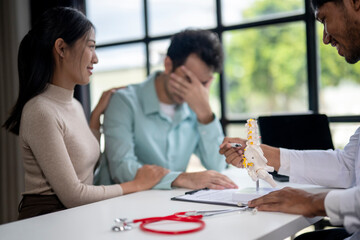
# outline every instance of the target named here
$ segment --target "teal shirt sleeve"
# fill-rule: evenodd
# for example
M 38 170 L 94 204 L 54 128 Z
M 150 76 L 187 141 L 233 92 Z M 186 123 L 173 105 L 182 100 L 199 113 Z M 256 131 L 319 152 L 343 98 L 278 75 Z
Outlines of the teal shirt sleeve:
M 138 162 L 134 153 L 133 132 L 132 130 L 133 112 L 129 106 L 129 104 L 126 104 L 117 91 L 113 95 L 105 112 L 104 119 L 104 125 L 103 123 L 105 138 L 105 152 L 108 163 L 108 168 L 111 180 L 116 183 L 121 183 L 133 180 L 137 171 L 142 165 Z
M 226 163 L 224 155 L 219 154 L 219 148 L 224 138 L 224 136 L 221 125 L 218 119 L 215 117 L 213 121 L 208 124 L 204 124 L 198 123 L 198 129 L 200 136 L 200 140 L 195 152 L 195 153 L 200 159 L 205 168 L 209 170 L 223 171 L 226 167 Z
M 172 182 L 183 172 L 180 172 L 170 171 L 167 175 L 163 177 L 159 183 L 152 188 L 155 189 L 161 189 L 168 190 L 173 188 L 171 186 Z
M 104 120 L 105 148 L 105 152 L 108 163 L 108 170 L 112 181 L 116 183 L 121 183 L 133 180 L 137 171 L 143 164 L 138 159 L 134 150 L 135 145 L 134 138 L 134 119 L 137 115 L 133 112 L 139 109 L 133 106 L 137 105 L 132 101 L 132 98 L 128 98 L 115 92 L 112 97 L 105 113 Z M 178 176 L 181 172 L 172 171 L 162 178 L 162 179 L 157 185 L 152 188 L 156 189 L 171 189 L 171 184 Z

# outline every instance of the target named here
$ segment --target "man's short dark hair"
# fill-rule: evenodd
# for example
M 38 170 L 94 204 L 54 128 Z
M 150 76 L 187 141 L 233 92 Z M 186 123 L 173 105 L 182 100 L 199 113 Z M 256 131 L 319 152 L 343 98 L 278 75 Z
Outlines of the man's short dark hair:
M 219 38 L 217 34 L 213 32 L 205 30 L 199 30 L 189 29 L 180 32 L 172 36 L 170 45 L 167 52 L 167 56 L 169 56 L 172 61 L 173 65 L 173 70 L 180 66 L 184 64 L 187 58 L 191 54 L 195 54 L 203 61 L 216 72 L 220 72 L 222 68 L 223 60 L 223 50 Z
M 311 5 L 314 11 L 321 7 L 323 5 L 328 2 L 332 2 L 339 3 L 343 1 L 344 0 L 311 0 Z

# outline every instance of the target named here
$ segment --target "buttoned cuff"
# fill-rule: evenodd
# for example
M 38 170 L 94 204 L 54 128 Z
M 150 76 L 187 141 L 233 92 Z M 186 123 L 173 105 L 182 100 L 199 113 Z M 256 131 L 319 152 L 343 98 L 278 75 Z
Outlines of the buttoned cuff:
M 290 157 L 289 150 L 282 148 L 280 148 L 280 169 L 279 167 L 278 173 L 282 175 L 286 175 L 289 176 L 290 174 Z
M 174 171 L 170 172 L 162 178 L 160 182 L 156 185 L 152 188 L 154 189 L 156 189 L 169 190 L 173 188 L 171 186 L 172 182 L 183 172 L 172 172 Z
M 330 222 L 334 225 L 342 225 L 344 220 L 344 218 L 341 213 L 340 208 L 340 202 L 341 194 L 345 193 L 344 192 L 343 190 L 332 190 L 334 191 L 330 191 L 325 198 L 325 203 L 324 203 L 327 216 L 330 218 Z
M 359 231 L 360 222 L 357 211 L 358 205 L 359 205 L 357 195 L 357 191 L 359 191 L 359 187 L 354 187 L 349 189 L 343 190 L 334 190 L 328 193 L 325 199 L 325 208 L 326 212 L 330 218 L 330 222 L 334 225 L 344 225 L 347 232 L 352 233 Z

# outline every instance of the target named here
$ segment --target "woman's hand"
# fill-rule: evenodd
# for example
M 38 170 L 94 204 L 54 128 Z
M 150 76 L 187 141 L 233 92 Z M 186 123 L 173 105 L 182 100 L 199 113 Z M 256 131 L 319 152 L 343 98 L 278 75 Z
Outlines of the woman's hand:
M 92 112 L 91 115 L 89 124 L 91 129 L 94 129 L 99 130 L 100 128 L 100 117 L 105 111 L 107 107 L 111 97 L 113 93 L 119 89 L 126 88 L 124 87 L 116 87 L 118 88 L 113 88 L 106 91 L 102 93 L 102 95 L 98 103 Z
M 154 165 L 144 165 L 140 168 L 139 168 L 133 181 L 128 182 L 120 184 L 122 186 L 123 190 L 123 194 L 126 194 L 139 191 L 150 189 L 156 185 L 168 172 L 169 174 L 169 170 L 160 166 Z
M 194 172 L 189 173 L 185 172 L 181 173 L 172 183 L 172 187 L 177 187 L 195 189 L 207 188 L 212 189 L 235 189 L 239 187 L 228 177 L 216 171 L 212 170 L 206 170 L 208 171 Z
M 137 186 L 139 187 L 138 191 L 150 189 L 156 185 L 168 172 L 169 174 L 169 170 L 160 166 L 154 165 L 144 165 L 140 168 L 139 168 L 133 181 L 136 182 Z

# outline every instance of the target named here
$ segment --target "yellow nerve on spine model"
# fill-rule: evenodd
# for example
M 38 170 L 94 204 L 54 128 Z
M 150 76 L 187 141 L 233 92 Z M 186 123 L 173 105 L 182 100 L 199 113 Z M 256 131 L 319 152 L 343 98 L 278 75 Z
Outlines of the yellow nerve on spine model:
M 272 176 L 267 172 L 273 172 L 274 168 L 267 165 L 267 160 L 264 156 L 264 154 L 260 146 L 260 138 L 258 132 L 257 120 L 252 119 L 248 119 L 245 125 L 247 129 L 247 138 L 246 147 L 244 153 L 244 158 L 243 164 L 252 180 L 257 181 L 258 179 L 262 179 L 269 183 L 272 187 L 276 187 L 276 184 Z

